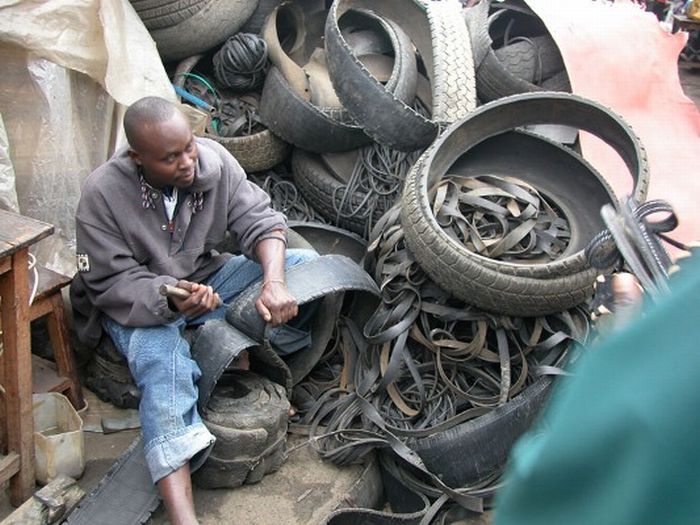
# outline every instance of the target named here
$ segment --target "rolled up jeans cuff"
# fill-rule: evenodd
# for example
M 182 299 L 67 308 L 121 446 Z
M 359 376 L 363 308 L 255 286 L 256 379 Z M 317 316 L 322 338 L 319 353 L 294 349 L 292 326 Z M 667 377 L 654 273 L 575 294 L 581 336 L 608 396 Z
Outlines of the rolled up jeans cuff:
M 197 423 L 156 438 L 145 444 L 144 450 L 147 464 L 153 481 L 155 484 L 161 479 L 179 469 L 199 452 L 211 447 L 216 440 L 203 423 Z

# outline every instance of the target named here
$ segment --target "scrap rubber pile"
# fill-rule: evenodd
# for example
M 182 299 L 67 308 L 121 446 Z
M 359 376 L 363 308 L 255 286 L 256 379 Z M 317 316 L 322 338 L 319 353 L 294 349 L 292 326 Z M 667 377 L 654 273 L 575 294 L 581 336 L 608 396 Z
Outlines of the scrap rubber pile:
M 625 163 L 632 181 L 631 207 L 644 203 L 650 176 L 646 154 L 637 136 L 621 118 L 597 103 L 569 94 L 569 81 L 555 42 L 524 1 L 480 2 L 466 9 L 458 2 L 335 0 L 330 6 L 310 0 L 260 1 L 243 30 L 226 36 L 214 47 L 175 52 L 161 52 L 183 101 L 211 113 L 205 135 L 231 150 L 253 181 L 269 192 L 274 207 L 288 215 L 294 234 L 289 245 L 314 248 L 322 254 L 348 253 L 357 264 L 330 271 L 356 284 L 339 289 L 365 292 L 362 304 L 336 298 L 318 312 L 315 330 L 323 335 L 301 358 L 276 356 L 263 337 L 250 338 L 251 326 L 237 327 L 249 339 L 232 341 L 221 335 L 231 353 L 222 356 L 201 407 L 205 414 L 223 403 L 220 394 L 233 388 L 227 375 L 211 405 L 208 394 L 242 348 L 252 349 L 258 372 L 282 387 L 298 410 L 292 428 L 309 433 L 309 444 L 323 457 L 341 465 L 365 460 L 377 451 L 392 514 L 369 509 L 339 510 L 325 520 L 337 525 L 364 518 L 374 523 L 444 523 L 489 506 L 512 443 L 533 423 L 557 375 L 566 374 L 566 365 L 591 336 L 590 307 L 597 275 L 620 267 L 619 257 L 592 268 L 587 247 L 606 226 L 600 208 L 619 206 L 606 180 L 578 153 L 578 130 L 590 132 L 609 144 Z M 263 446 L 274 452 L 268 469 L 232 482 L 198 476 L 205 486 L 227 486 L 256 481 L 283 462 L 283 449 L 275 439 Z M 139 403 L 122 371 L 111 374 L 112 383 L 95 386 L 107 398 L 115 390 L 121 403 Z M 92 367 L 115 370 L 120 365 L 108 351 Z M 232 465 L 236 459 L 220 448 L 216 457 L 220 464 Z M 550 124 L 567 126 L 566 140 L 550 133 Z M 226 326 L 212 327 L 227 332 L 238 322 L 231 312 Z M 222 429 L 224 448 L 235 441 Z M 209 425 L 222 426 L 216 417 L 204 417 Z M 266 385 L 273 398 L 280 393 Z M 300 297 L 310 292 L 301 284 Z

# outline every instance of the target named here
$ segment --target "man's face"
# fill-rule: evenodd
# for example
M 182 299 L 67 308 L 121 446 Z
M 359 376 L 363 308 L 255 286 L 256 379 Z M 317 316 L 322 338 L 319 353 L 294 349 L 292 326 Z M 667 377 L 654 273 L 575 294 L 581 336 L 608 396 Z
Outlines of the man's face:
M 129 154 L 133 160 L 143 168 L 144 177 L 148 183 L 157 188 L 168 186 L 175 186 L 183 189 L 191 186 L 195 179 L 195 169 L 198 152 L 190 126 L 185 117 L 179 112 L 175 112 L 169 120 L 163 122 L 151 124 L 144 124 L 138 136 L 137 144 L 133 144 Z

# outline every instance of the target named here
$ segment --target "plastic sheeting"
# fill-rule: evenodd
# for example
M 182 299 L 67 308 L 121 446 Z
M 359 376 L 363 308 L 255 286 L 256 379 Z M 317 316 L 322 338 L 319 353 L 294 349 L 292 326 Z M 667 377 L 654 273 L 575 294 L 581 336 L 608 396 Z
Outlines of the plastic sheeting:
M 11 209 L 17 201 L 22 214 L 54 224 L 55 234 L 39 244 L 36 253 L 39 261 L 51 268 L 69 275 L 74 272 L 74 215 L 83 181 L 90 172 L 109 157 L 116 147 L 124 142 L 121 121 L 125 106 L 145 95 L 156 95 L 178 101 L 150 35 L 127 0 L 0 0 L 0 61 L 3 65 L 3 73 L 0 77 L 0 113 L 5 124 L 15 181 L 5 165 L 0 138 L 0 205 Z
M 14 168 L 10 158 L 9 143 L 4 123 L 0 115 L 0 208 L 11 211 L 18 212 L 19 210 L 15 188 L 15 179 Z
M 669 34 L 663 31 L 655 16 L 630 2 L 619 1 L 613 4 L 588 0 L 569 0 L 562 2 L 547 0 L 525 0 L 544 22 L 559 47 L 569 75 L 574 93 L 597 101 L 613 109 L 629 123 L 640 138 L 648 153 L 651 169 L 650 199 L 660 198 L 672 203 L 681 223 L 671 236 L 685 242 L 700 240 L 700 215 L 696 211 L 700 188 L 700 179 L 696 174 L 700 151 L 700 114 L 694 103 L 684 95 L 678 76 L 678 57 L 687 39 L 686 33 Z M 631 184 L 623 163 L 606 145 L 589 135 L 584 135 L 581 142 L 584 155 L 611 183 L 620 197 L 630 192 Z

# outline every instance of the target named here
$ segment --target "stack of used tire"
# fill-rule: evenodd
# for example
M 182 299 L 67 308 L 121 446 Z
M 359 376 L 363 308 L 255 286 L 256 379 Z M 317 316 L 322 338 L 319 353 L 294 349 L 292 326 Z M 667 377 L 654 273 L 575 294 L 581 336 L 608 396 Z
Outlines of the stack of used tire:
M 374 223 L 398 199 L 405 177 L 420 153 L 432 142 L 441 127 L 465 115 L 477 106 L 470 42 L 458 3 L 427 3 L 411 0 L 401 7 L 399 2 L 369 8 L 360 2 L 337 2 L 328 9 L 321 0 L 297 0 L 290 2 L 260 1 L 252 13 L 239 11 L 240 23 L 229 25 L 229 32 L 208 49 L 188 47 L 188 56 L 176 63 L 172 61 L 186 53 L 159 45 L 162 58 L 172 72 L 173 82 L 178 89 L 187 89 L 186 81 L 196 77 L 221 94 L 228 94 L 227 88 L 217 83 L 212 58 L 223 49 L 226 40 L 240 35 L 259 34 L 266 44 L 269 60 L 263 87 L 253 95 L 260 98 L 255 119 L 259 132 L 246 136 L 220 136 L 211 124 L 204 134 L 228 148 L 250 174 L 269 170 L 290 174 L 298 192 L 294 197 L 309 204 L 322 220 L 367 238 Z M 202 7 L 199 3 L 160 3 L 180 16 Z M 148 11 L 146 0 L 132 0 L 147 27 L 153 28 L 154 11 Z M 385 169 L 391 177 L 378 187 L 372 181 L 376 169 Z M 159 42 L 158 30 L 151 29 L 154 39 Z M 203 9 L 190 17 L 205 17 Z M 249 94 L 231 94 L 242 99 Z
M 86 366 L 85 382 L 87 387 L 95 393 L 103 401 L 110 402 L 118 408 L 138 408 L 141 395 L 139 388 L 135 384 L 125 358 L 118 351 L 109 337 L 104 334 Z
M 213 449 L 203 466 L 193 474 L 193 479 L 201 488 L 231 488 L 260 481 L 264 475 L 276 471 L 286 459 L 287 414 L 290 406 L 284 387 L 263 376 L 247 371 L 233 371 L 225 374 L 219 381 L 202 416 L 204 423 L 216 439 Z

